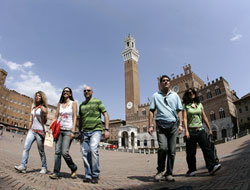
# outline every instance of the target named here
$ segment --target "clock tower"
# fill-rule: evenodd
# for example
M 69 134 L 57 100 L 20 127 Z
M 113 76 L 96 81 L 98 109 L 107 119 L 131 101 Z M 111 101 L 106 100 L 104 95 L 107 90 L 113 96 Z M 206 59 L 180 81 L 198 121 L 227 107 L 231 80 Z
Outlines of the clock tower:
M 138 107 L 140 103 L 139 79 L 138 69 L 138 65 L 139 53 L 135 46 L 135 39 L 129 34 L 127 38 L 125 38 L 125 48 L 122 53 L 124 61 L 125 75 L 125 102 L 126 116 L 126 120 L 128 119 L 129 121 L 129 116 L 131 116 L 138 111 Z

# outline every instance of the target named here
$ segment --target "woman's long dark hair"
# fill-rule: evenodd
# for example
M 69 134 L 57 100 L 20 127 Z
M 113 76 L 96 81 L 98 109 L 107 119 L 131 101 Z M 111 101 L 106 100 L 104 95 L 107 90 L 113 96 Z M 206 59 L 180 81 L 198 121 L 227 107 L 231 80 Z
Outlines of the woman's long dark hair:
M 69 99 L 73 101 L 74 101 L 73 94 L 71 88 L 67 87 L 65 87 L 62 92 L 59 102 L 60 103 L 65 103 L 64 100 L 63 93 L 65 89 L 69 89 L 69 90 L 71 94 L 71 96 L 69 96 Z
M 192 88 L 190 88 L 186 90 L 183 96 L 183 102 L 186 106 L 187 105 L 194 102 L 198 104 L 199 103 L 200 103 L 199 97 L 197 96 L 197 92 Z M 190 98 L 192 97 L 191 94 L 192 96 L 191 91 L 195 96 L 195 97 L 194 99 Z

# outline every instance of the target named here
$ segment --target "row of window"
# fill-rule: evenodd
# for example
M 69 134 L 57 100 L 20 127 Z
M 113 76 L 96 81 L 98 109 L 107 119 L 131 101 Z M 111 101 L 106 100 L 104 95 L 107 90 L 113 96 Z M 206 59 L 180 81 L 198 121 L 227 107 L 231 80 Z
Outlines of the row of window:
M 0 112 L 0 117 L 2 115 L 3 119 L 6 117 L 8 119 L 10 119 L 18 121 L 19 120 L 20 121 L 24 121 L 22 120 L 26 121 L 24 122 L 27 123 L 27 119 L 24 119 L 21 117 L 20 118 L 13 116 L 7 115 L 9 114 L 5 115 L 7 114 L 2 114 Z
M 30 107 L 30 104 L 23 103 L 18 101 L 19 100 L 14 100 L 10 98 L 10 100 L 6 95 L 6 97 L 2 95 L 1 98 L 7 100 L 8 101 L 9 100 L 12 104 L 12 102 L 18 105 L 20 105 Z
M 225 118 L 225 112 L 223 108 L 220 108 L 219 111 L 219 117 L 220 119 Z M 210 114 L 210 120 L 212 121 L 216 120 L 216 116 L 214 111 L 211 111 Z
M 248 113 L 249 109 L 247 104 L 245 107 L 245 111 L 247 111 Z M 239 113 L 242 113 L 243 112 L 242 108 L 239 108 Z
M 8 110 L 13 110 L 11 111 L 23 114 L 25 113 L 25 115 L 27 115 L 30 113 L 26 112 L 22 111 L 24 110 L 20 110 L 16 108 L 12 107 L 9 105 L 8 108 Z M 7 108 L 7 105 L 6 104 L 2 104 L 0 101 L 0 107 L 3 106 L 5 108 Z
M 221 91 L 219 87 L 217 85 L 215 88 L 215 94 L 216 96 L 221 94 Z M 206 93 L 207 97 L 207 99 L 211 99 L 213 96 L 212 97 L 212 92 L 208 89 Z M 201 102 L 204 101 L 203 95 L 200 93 L 198 95 L 199 99 Z
M 247 122 L 249 122 L 250 121 L 250 117 L 247 117 Z M 243 123 L 243 119 L 242 120 L 241 118 L 240 123 Z
M 25 124 L 20 123 L 19 125 L 18 122 L 10 121 L 9 119 L 3 118 L 0 117 L 0 121 L 2 122 L 6 122 L 12 124 L 10 125 L 19 126 L 21 127 L 22 126 L 25 128 L 27 128 L 27 122 L 25 122 Z

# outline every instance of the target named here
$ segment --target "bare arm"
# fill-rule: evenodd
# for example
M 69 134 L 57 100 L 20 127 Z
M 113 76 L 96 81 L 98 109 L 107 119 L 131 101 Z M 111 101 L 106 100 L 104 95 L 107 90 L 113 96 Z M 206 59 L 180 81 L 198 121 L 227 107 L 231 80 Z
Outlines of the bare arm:
M 72 107 L 73 107 L 73 127 L 72 132 L 75 132 L 76 130 L 77 115 L 77 104 L 74 100 Z
M 103 112 L 105 113 L 102 113 L 104 117 L 105 127 L 106 130 L 104 130 L 104 136 L 107 140 L 108 139 L 110 135 L 109 130 L 109 117 L 108 112 Z
M 183 131 L 183 126 L 182 128 L 183 123 L 182 125 L 183 121 L 183 116 L 182 111 L 179 111 L 178 114 L 179 120 L 179 124 L 178 131 L 180 135 Z
M 45 124 L 47 123 L 47 121 L 48 109 L 46 107 L 42 106 L 41 105 L 41 110 L 43 114 L 42 115 L 42 123 Z
M 48 109 L 46 107 L 42 106 L 41 105 L 41 109 L 43 113 L 47 114 L 48 113 Z
M 154 112 L 155 111 L 151 110 L 149 112 L 149 117 L 148 121 L 149 119 L 148 131 L 149 135 L 151 135 L 152 136 L 154 128 L 153 127 Z
M 206 115 L 204 111 L 204 109 L 202 109 L 202 116 L 205 123 L 209 131 L 209 134 L 212 135 L 212 131 L 209 123 Z
M 187 112 L 184 108 L 183 115 L 184 125 L 185 131 L 185 135 L 188 140 L 190 137 L 189 130 L 188 132 L 187 119 Z

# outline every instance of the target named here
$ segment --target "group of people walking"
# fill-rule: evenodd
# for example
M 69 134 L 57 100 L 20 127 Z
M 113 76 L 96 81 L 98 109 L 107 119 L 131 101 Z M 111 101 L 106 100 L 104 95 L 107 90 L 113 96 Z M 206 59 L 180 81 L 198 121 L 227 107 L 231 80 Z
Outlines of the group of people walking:
M 185 130 L 186 146 L 186 159 L 188 166 L 187 176 L 196 176 L 196 151 L 198 143 L 203 153 L 205 161 L 209 174 L 213 174 L 221 168 L 221 164 L 218 163 L 209 144 L 208 135 L 202 125 L 204 121 L 208 129 L 209 135 L 212 135 L 212 131 L 202 105 L 199 100 L 195 90 L 189 88 L 184 94 L 182 103 L 177 93 L 170 90 L 170 79 L 167 75 L 163 75 L 160 79 L 160 90 L 153 94 L 150 105 L 148 132 L 151 135 L 156 131 L 158 143 L 159 144 L 157 165 L 157 173 L 154 177 L 157 182 L 163 179 L 170 181 L 175 181 L 173 174 L 174 164 L 176 152 L 176 136 Z M 102 132 L 104 128 L 104 138 L 109 138 L 109 116 L 101 100 L 93 98 L 93 89 L 89 86 L 85 86 L 84 91 L 85 101 L 80 104 L 79 109 L 79 131 L 81 131 L 82 139 L 80 145 L 85 171 L 84 183 L 98 183 L 100 171 L 98 145 L 102 137 Z M 77 115 L 77 104 L 74 100 L 72 91 L 69 87 L 65 87 L 62 92 L 57 108 L 55 120 L 60 121 L 60 131 L 58 139 L 55 140 L 55 156 L 53 173 L 48 176 L 52 179 L 58 179 L 60 175 L 61 163 L 62 156 L 70 169 L 72 178 L 76 177 L 77 166 L 70 155 L 69 151 L 72 140 L 75 136 Z M 14 168 L 20 172 L 26 173 L 27 164 L 29 155 L 29 151 L 34 141 L 37 141 L 37 145 L 42 163 L 42 167 L 40 173 L 45 174 L 47 170 L 46 156 L 44 150 L 45 130 L 44 125 L 47 120 L 47 100 L 46 95 L 41 91 L 35 92 L 34 102 L 34 106 L 31 112 L 32 120 L 30 128 L 25 141 L 21 164 Z M 105 127 L 102 126 L 101 113 L 104 117 Z M 167 167 L 166 164 L 166 157 L 167 159 Z
M 98 183 L 100 172 L 98 146 L 102 136 L 103 125 L 102 127 L 101 113 L 103 114 L 105 123 L 104 134 L 104 138 L 109 138 L 109 116 L 101 100 L 92 97 L 93 91 L 90 86 L 85 86 L 84 91 L 85 101 L 80 104 L 79 109 L 79 114 L 80 118 L 79 123 L 79 128 L 82 137 L 80 143 L 85 172 L 85 177 L 82 182 L 89 183 Z M 77 111 L 77 104 L 74 100 L 72 91 L 69 87 L 65 87 L 62 92 L 57 108 L 55 116 L 55 120 L 60 123 L 60 132 L 58 137 L 55 141 L 54 167 L 53 172 L 49 177 L 52 179 L 58 179 L 60 175 L 61 163 L 61 157 L 63 157 L 67 165 L 71 171 L 71 177 L 75 179 L 76 175 L 77 167 L 69 153 L 71 143 L 76 133 Z M 21 164 L 14 168 L 20 172 L 26 173 L 26 171 L 30 149 L 34 141 L 37 141 L 38 150 L 41 158 L 42 164 L 41 174 L 47 174 L 47 169 L 46 156 L 44 150 L 45 130 L 44 126 L 47 120 L 48 109 L 47 108 L 47 100 L 46 95 L 41 91 L 35 92 L 34 106 L 31 112 L 32 118 L 31 126 L 25 141 Z

